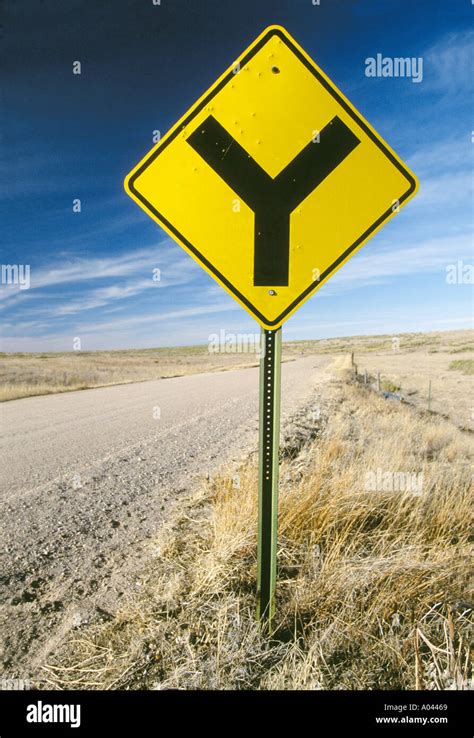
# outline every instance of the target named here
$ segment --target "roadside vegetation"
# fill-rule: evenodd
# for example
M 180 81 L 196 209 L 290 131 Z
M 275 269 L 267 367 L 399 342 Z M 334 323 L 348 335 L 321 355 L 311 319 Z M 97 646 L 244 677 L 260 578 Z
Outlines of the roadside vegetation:
M 151 562 L 120 611 L 74 629 L 70 637 L 42 669 L 41 686 L 62 689 L 432 689 L 467 689 L 471 683 L 469 646 L 472 624 L 472 438 L 445 420 L 384 399 L 368 389 L 351 383 L 341 361 L 335 378 L 307 412 L 296 419 L 282 443 L 279 529 L 277 609 L 272 637 L 264 637 L 255 621 L 257 486 L 256 458 L 252 458 L 238 469 L 208 481 L 176 513 L 154 543 Z
M 474 375 L 474 360 L 471 359 L 467 360 L 456 360 L 451 362 L 449 366 L 450 369 L 461 371 L 463 374 L 470 375 Z

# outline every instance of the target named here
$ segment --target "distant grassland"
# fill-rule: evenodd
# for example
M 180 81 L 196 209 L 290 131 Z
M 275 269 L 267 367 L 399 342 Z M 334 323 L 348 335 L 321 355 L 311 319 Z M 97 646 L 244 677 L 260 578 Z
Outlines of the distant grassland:
M 206 345 L 168 348 L 119 350 L 113 351 L 84 351 L 49 353 L 0 353 L 0 401 L 89 388 L 207 372 L 221 371 L 258 365 L 256 351 L 227 353 L 211 353 Z M 400 342 L 400 350 L 404 352 L 423 351 L 430 353 L 453 353 L 474 351 L 472 336 L 467 330 L 454 332 L 401 334 L 397 336 L 384 335 L 283 342 L 283 356 L 287 359 L 308 354 L 343 354 L 354 351 L 358 354 L 391 353 L 395 342 Z
M 29 354 L 0 354 L 0 401 L 30 396 L 64 392 L 96 387 L 180 376 L 202 372 L 217 371 L 258 364 L 256 354 L 210 354 L 206 346 L 113 351 L 76 352 Z

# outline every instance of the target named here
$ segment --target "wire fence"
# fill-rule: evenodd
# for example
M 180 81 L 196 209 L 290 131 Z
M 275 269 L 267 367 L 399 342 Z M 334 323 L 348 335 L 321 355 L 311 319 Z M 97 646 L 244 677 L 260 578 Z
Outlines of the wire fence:
M 365 368 L 359 372 L 358 366 L 354 359 L 354 354 L 351 354 L 351 358 L 353 377 L 354 382 L 363 385 L 369 389 L 378 393 L 386 399 L 413 404 L 424 408 L 432 413 L 433 388 L 431 379 L 428 380 L 426 388 L 426 395 L 421 394 L 417 403 L 411 401 L 404 395 L 402 386 L 400 382 L 395 383 L 391 378 L 383 375 L 381 371 L 376 371 L 371 373 Z

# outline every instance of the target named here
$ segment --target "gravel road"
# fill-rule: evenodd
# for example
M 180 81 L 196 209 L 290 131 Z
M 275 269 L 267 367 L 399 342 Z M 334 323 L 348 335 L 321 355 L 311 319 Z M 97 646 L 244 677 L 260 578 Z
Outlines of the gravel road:
M 201 476 L 214 473 L 225 463 L 237 461 L 257 445 L 258 403 L 258 369 L 246 369 L 204 374 L 17 400 L 5 403 L 0 407 L 0 445 L 3 461 L 0 472 L 1 508 L 0 537 L 0 658 L 5 673 L 14 678 L 29 678 L 71 629 L 85 621 L 107 616 L 137 583 L 137 574 L 150 554 L 150 542 L 182 495 L 192 490 Z M 307 403 L 319 382 L 324 381 L 324 357 L 306 357 L 284 363 L 282 375 L 283 395 L 282 424 Z

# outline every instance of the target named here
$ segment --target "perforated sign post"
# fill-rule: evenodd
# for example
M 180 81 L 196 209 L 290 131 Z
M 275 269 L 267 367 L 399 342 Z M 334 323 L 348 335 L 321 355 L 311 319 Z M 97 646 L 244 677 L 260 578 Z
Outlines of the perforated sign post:
M 126 177 L 125 188 L 129 195 L 261 324 L 264 349 L 260 371 L 260 459 L 258 577 L 258 615 L 270 628 L 273 611 L 276 574 L 281 326 L 294 312 L 416 193 L 418 185 L 414 175 L 314 62 L 282 27 L 269 26 L 202 96 Z

